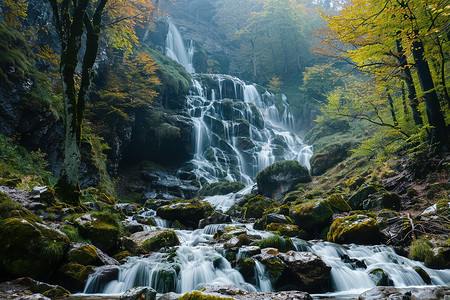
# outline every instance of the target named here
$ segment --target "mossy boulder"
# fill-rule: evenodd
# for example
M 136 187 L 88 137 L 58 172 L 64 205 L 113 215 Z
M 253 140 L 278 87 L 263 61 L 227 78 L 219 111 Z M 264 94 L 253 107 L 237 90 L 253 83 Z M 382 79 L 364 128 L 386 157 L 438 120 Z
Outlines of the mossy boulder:
M 384 270 L 380 268 L 377 268 L 369 272 L 369 275 L 372 280 L 375 284 L 377 286 L 393 286 L 393 282 L 392 281 Z
M 381 237 L 378 222 L 373 218 L 369 216 L 361 214 L 356 214 L 346 217 L 337 218 L 331 225 L 327 237 L 328 241 L 339 243 L 346 243 L 369 244 L 375 244 L 379 243 Z
M 338 163 L 342 161 L 349 156 L 350 156 L 351 152 L 349 150 L 355 145 L 351 142 L 338 142 L 336 143 L 328 144 L 319 151 L 312 156 L 310 161 L 311 167 L 311 173 L 315 176 L 322 175 L 325 171 L 334 166 Z
M 333 194 L 326 199 L 325 202 L 329 205 L 333 212 L 338 213 L 347 212 L 352 210 L 352 209 L 344 199 L 342 196 L 342 195 L 337 194 Z
M 26 209 L 19 203 L 11 200 L 8 195 L 4 194 L 5 193 L 0 192 L 0 219 L 4 219 L 14 217 L 28 220 L 32 222 L 37 222 L 41 223 L 43 221 L 39 217 L 30 211 Z
M 241 258 L 233 262 L 233 267 L 239 271 L 247 282 L 254 284 L 256 283 L 255 276 L 255 265 L 256 265 L 254 260 L 250 258 Z
M 277 235 L 291 237 L 295 237 L 299 238 L 304 239 L 308 237 L 307 231 L 301 230 L 297 225 L 291 224 L 271 223 L 267 225 L 265 230 L 273 233 Z
M 65 252 L 69 246 L 69 240 L 66 235 L 43 224 L 19 218 L 8 218 L 0 221 L 0 269 L 2 274 L 17 278 L 27 276 L 35 278 L 46 278 L 52 273 L 64 257 Z
M 378 188 L 372 185 L 367 185 L 369 186 L 362 186 L 349 198 L 347 202 L 352 209 L 355 210 L 359 210 L 363 209 L 363 205 L 365 200 L 367 200 L 370 196 L 375 194 L 378 192 Z
M 390 193 L 386 191 L 379 193 L 375 194 L 367 199 L 363 201 L 363 209 L 367 210 L 380 211 L 378 210 L 388 209 L 396 211 L 400 211 L 401 207 L 401 200 L 399 196 L 395 193 Z
M 333 210 L 328 203 L 324 200 L 318 200 L 316 201 L 309 201 L 305 202 L 292 206 L 289 213 L 291 218 L 294 222 L 299 228 L 304 230 L 311 234 L 316 235 L 320 233 L 330 222 L 333 214 Z
M 73 292 L 78 292 L 82 291 L 89 276 L 91 274 L 95 272 L 95 266 L 86 266 L 76 263 L 68 263 L 61 266 L 58 270 L 58 283 L 64 286 Z
M 449 257 L 449 251 L 448 240 L 446 242 L 433 236 L 424 236 L 412 242 L 410 248 L 409 257 L 412 259 L 424 262 L 427 267 L 436 269 L 449 268 L 450 264 L 448 257 Z
M 208 196 L 221 195 L 225 195 L 233 192 L 237 192 L 245 187 L 245 184 L 241 182 L 232 182 L 224 181 L 226 182 L 222 182 L 212 183 L 205 186 L 199 191 L 199 196 Z
M 211 295 L 203 293 L 199 291 L 194 291 L 190 293 L 185 293 L 185 294 L 178 298 L 178 300 L 233 300 L 233 298 L 229 297 L 225 297 L 215 295 Z
M 256 179 L 259 193 L 268 197 L 274 198 L 274 200 L 279 201 L 289 192 L 294 190 L 296 185 L 300 183 L 306 183 L 311 181 L 311 177 L 308 169 L 297 161 L 293 160 L 287 160 L 285 161 L 280 161 L 275 163 L 261 171 L 257 174 Z
M 171 247 L 175 246 L 180 245 L 179 239 L 176 234 L 173 230 L 155 230 L 153 231 L 148 231 L 138 232 L 133 234 L 129 237 L 124 237 L 123 242 L 124 246 L 132 253 L 137 254 L 143 254 L 147 253 L 151 251 L 157 251 L 164 247 Z
M 98 258 L 98 256 L 97 249 L 92 245 L 80 245 L 82 246 L 72 248 L 68 253 L 68 258 L 69 262 L 76 263 L 83 265 L 94 265 Z
M 198 200 L 191 200 L 187 201 L 174 202 L 173 204 L 160 207 L 157 210 L 157 215 L 162 218 L 173 222 L 177 220 L 181 223 L 187 227 L 192 228 L 197 228 L 200 220 L 206 217 L 211 214 L 214 210 L 211 205 L 205 202 Z
M 281 252 L 285 252 L 294 249 L 294 246 L 292 242 L 289 238 L 284 238 L 277 235 L 273 235 L 273 236 L 268 237 L 260 241 L 259 241 L 258 245 L 261 249 L 268 248 L 273 248 L 277 249 Z
M 243 207 L 245 210 L 244 217 L 245 219 L 252 218 L 261 218 L 266 210 L 275 206 L 275 202 L 273 200 L 265 198 L 265 197 L 258 195 L 259 196 L 252 197 Z
M 104 213 L 92 213 L 76 216 L 74 219 L 74 223 L 82 237 L 87 240 L 91 241 L 93 245 L 108 253 L 114 251 L 118 246 L 120 231 L 118 219 L 115 215 Z
M 274 223 L 281 224 L 293 224 L 293 223 L 292 219 L 288 216 L 282 214 L 268 213 L 270 214 L 266 214 L 261 218 L 254 223 L 254 229 L 261 230 L 265 230 L 268 224 Z M 289 210 L 287 210 L 287 215 L 289 212 Z
M 42 282 L 35 280 L 29 277 L 22 277 L 11 281 L 16 286 L 24 287 L 28 289 L 33 293 L 39 293 L 51 299 L 59 299 L 64 298 L 70 296 L 70 292 L 66 289 L 60 286 L 56 285 L 52 285 Z

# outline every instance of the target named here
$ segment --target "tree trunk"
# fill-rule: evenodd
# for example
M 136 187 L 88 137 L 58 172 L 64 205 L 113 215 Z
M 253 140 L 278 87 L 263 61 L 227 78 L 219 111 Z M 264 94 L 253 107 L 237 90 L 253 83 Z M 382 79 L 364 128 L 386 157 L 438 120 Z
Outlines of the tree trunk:
M 394 109 L 393 100 L 389 92 L 387 95 L 387 96 L 390 107 L 390 110 L 394 125 L 397 126 L 398 126 L 398 121 L 396 117 L 395 111 Z
M 404 76 L 404 80 L 406 84 L 408 89 L 408 93 L 409 103 L 412 110 L 413 118 L 414 122 L 416 126 L 422 126 L 423 124 L 422 118 L 419 110 L 418 109 L 418 102 L 417 95 L 410 69 L 407 63 L 407 59 L 404 53 L 403 49 L 401 45 L 400 40 L 396 40 L 397 50 L 400 56 L 396 56 L 399 62 L 400 66 L 403 70 Z
M 254 79 L 257 80 L 257 69 L 256 54 L 255 43 L 253 39 L 250 39 L 250 41 L 252 49 L 252 57 L 253 71 Z
M 448 139 L 446 126 L 444 117 L 440 107 L 439 100 L 434 85 L 428 63 L 424 58 L 424 48 L 421 40 L 415 39 L 412 44 L 412 50 L 418 75 L 424 96 L 427 116 L 430 125 L 433 126 L 430 137 L 432 144 L 439 143 L 441 150 L 446 150 L 448 145 Z

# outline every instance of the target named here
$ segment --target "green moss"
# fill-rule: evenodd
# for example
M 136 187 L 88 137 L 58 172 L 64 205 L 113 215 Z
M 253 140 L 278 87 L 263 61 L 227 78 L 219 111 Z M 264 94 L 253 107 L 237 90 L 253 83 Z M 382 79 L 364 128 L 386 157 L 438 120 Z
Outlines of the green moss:
M 273 208 L 276 204 L 273 200 L 267 199 L 264 197 L 259 195 L 250 199 L 243 207 L 245 209 L 244 218 L 261 218 L 266 210 Z
M 308 234 L 303 230 L 300 230 L 298 226 L 297 225 L 289 224 L 272 223 L 266 226 L 266 231 L 268 231 L 281 236 L 293 237 L 297 237 L 303 239 L 307 238 Z
M 274 257 L 268 259 L 264 259 L 262 262 L 266 267 L 266 269 L 270 277 L 271 283 L 276 282 L 286 268 L 286 267 L 278 258 Z
M 59 299 L 68 297 L 71 293 L 67 290 L 64 288 L 60 286 L 55 287 L 57 288 L 51 289 L 50 289 L 42 293 L 42 295 L 51 299 Z
M 16 277 L 30 276 L 36 278 L 44 278 L 50 275 L 54 269 L 62 259 L 69 245 L 69 239 L 63 234 L 44 225 L 23 219 L 15 218 L 9 218 L 4 220 L 0 224 L 0 259 L 0 270 Z
M 39 217 L 30 211 L 24 208 L 20 203 L 10 200 L 8 196 L 0 192 L 0 197 L 2 198 L 0 204 L 0 219 L 4 219 L 14 217 L 29 220 L 27 221 L 37 222 L 41 223 L 42 221 Z
M 343 212 L 347 212 L 352 210 L 350 206 L 348 204 L 343 198 L 342 196 L 337 194 L 334 194 L 330 196 L 324 201 L 331 207 L 332 211 L 338 213 Z
M 339 243 L 348 243 L 371 244 L 375 244 L 379 242 L 380 237 L 379 226 L 377 221 L 373 218 L 366 215 L 355 214 L 350 216 L 341 218 L 337 218 L 332 224 L 327 235 L 327 239 L 332 242 Z
M 95 266 L 86 266 L 76 263 L 68 263 L 61 266 L 60 271 L 69 277 L 70 277 L 80 282 L 85 282 L 90 274 L 94 273 L 94 270 Z
M 86 242 L 86 240 L 82 238 L 77 228 L 71 225 L 64 225 L 61 227 L 61 231 L 65 233 L 72 242 L 82 242 L 80 243 Z
M 120 261 L 126 258 L 127 257 L 132 256 L 131 252 L 127 250 L 123 251 L 122 251 L 114 255 L 113 258 L 119 261 Z
M 84 265 L 89 265 L 94 264 L 98 257 L 97 256 L 97 251 L 95 247 L 91 245 L 84 245 L 82 246 L 72 250 L 68 253 L 68 258 L 69 262 L 76 263 Z
M 235 268 L 243 275 L 244 279 L 248 282 L 254 282 L 255 270 L 255 262 L 253 259 L 249 258 L 241 258 L 234 262 Z
M 379 268 L 372 270 L 369 274 L 371 278 L 374 282 L 376 286 L 392 286 L 393 284 L 392 279 L 391 281 L 388 275 L 383 269 Z
M 157 210 L 157 215 L 167 220 L 171 221 L 175 221 L 177 220 L 187 227 L 197 228 L 199 221 L 204 218 L 210 214 L 214 211 L 213 207 L 208 203 L 197 200 L 189 200 L 183 201 L 179 200 L 177 201 L 173 201 L 173 204 L 160 207 Z
M 142 243 L 142 247 L 148 252 L 153 251 L 157 251 L 163 247 L 172 247 L 180 244 L 180 243 L 176 234 L 173 230 L 166 230 L 164 231 L 163 231 L 157 235 L 147 240 Z
M 226 181 L 224 182 L 220 182 L 209 184 L 205 186 L 199 191 L 199 195 L 202 196 L 225 195 L 232 192 L 236 192 L 244 188 L 245 184 L 241 182 L 230 182 Z
M 290 212 L 290 216 L 296 225 L 298 225 L 300 229 L 306 230 L 309 233 L 313 233 L 317 234 L 321 232 L 324 227 L 329 224 L 329 220 L 330 221 L 333 214 L 333 210 L 324 199 L 319 201 L 309 201 L 292 206 Z
M 285 251 L 293 250 L 293 246 L 291 241 L 289 240 L 291 239 L 285 239 L 277 235 L 274 235 L 259 241 L 258 245 L 261 249 L 266 248 L 275 248 L 282 252 L 287 252 Z
M 368 200 L 369 196 L 378 192 L 378 190 L 375 186 L 371 185 L 367 186 L 362 187 L 354 194 L 348 199 L 348 203 L 352 209 L 363 209 L 363 203 L 367 198 Z
M 178 298 L 180 300 L 233 300 L 233 298 L 228 297 L 224 297 L 213 295 L 205 295 L 198 291 L 194 291 L 191 293 L 187 293 Z

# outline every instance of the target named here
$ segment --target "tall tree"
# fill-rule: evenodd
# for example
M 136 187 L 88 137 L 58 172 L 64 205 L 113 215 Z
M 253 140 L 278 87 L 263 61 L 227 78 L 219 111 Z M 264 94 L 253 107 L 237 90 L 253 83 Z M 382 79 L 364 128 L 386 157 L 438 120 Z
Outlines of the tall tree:
M 110 13 L 108 17 L 108 26 L 114 30 L 108 39 L 117 47 L 131 52 L 131 45 L 136 40 L 133 27 L 136 23 L 135 19 L 145 15 L 141 8 L 153 9 L 151 1 L 141 0 L 133 2 L 122 0 L 49 0 L 55 20 L 55 26 L 60 38 L 61 50 L 60 71 L 63 84 L 63 96 L 65 123 L 64 157 L 61 175 L 56 186 L 57 191 L 65 202 L 78 206 L 80 200 L 79 169 L 81 160 L 80 151 L 82 130 L 86 103 L 93 75 L 93 67 L 98 53 L 103 14 L 106 10 Z M 114 26 L 125 21 L 129 22 L 119 28 Z M 84 47 L 84 56 L 80 59 L 80 51 Z M 77 75 L 82 77 L 78 86 L 76 79 Z M 76 68 L 81 63 L 81 72 Z

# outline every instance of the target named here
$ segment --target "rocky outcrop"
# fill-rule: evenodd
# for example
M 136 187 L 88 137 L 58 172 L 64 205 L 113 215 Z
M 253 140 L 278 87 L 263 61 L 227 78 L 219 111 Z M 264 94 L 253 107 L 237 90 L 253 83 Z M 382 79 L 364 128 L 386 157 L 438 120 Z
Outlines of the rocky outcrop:
M 214 210 L 211 206 L 205 202 L 197 200 L 192 200 L 188 201 L 183 201 L 175 202 L 170 205 L 162 206 L 157 209 L 157 215 L 162 218 L 171 221 L 178 221 L 182 224 L 188 227 L 193 228 L 197 228 L 200 220 L 208 216 Z
M 279 161 L 259 172 L 256 177 L 259 193 L 260 193 L 266 196 L 274 198 L 274 200 L 279 201 L 283 198 L 285 194 L 293 190 L 298 183 L 305 183 L 311 181 L 311 177 L 307 168 L 301 165 L 298 161 L 291 160 L 289 161 Z
M 155 230 L 153 231 L 148 231 L 138 232 L 133 234 L 129 237 L 124 237 L 123 242 L 124 246 L 131 252 L 135 254 L 145 254 L 151 251 L 157 251 L 164 247 L 171 247 L 179 245 L 180 243 L 176 234 L 173 230 Z
M 327 235 L 327 239 L 332 242 L 339 243 L 373 244 L 379 243 L 381 236 L 378 222 L 373 218 L 367 215 L 357 214 L 349 216 L 335 219 L 331 226 Z

